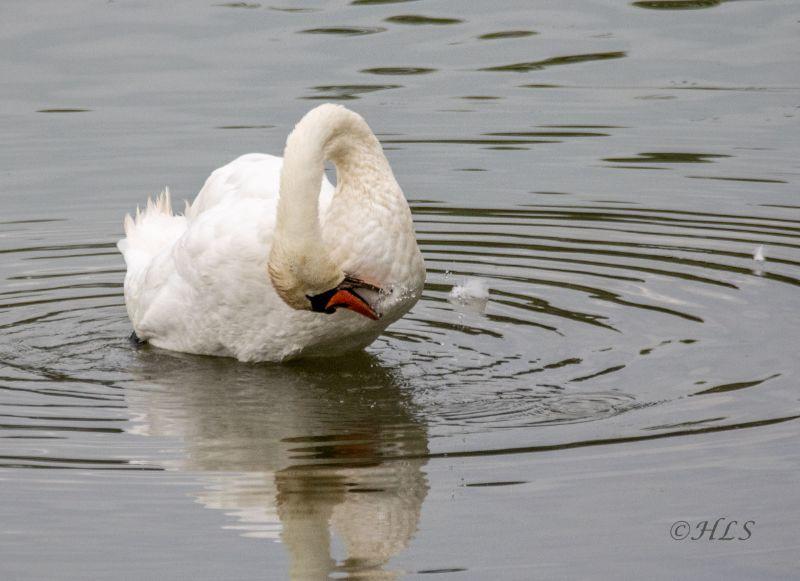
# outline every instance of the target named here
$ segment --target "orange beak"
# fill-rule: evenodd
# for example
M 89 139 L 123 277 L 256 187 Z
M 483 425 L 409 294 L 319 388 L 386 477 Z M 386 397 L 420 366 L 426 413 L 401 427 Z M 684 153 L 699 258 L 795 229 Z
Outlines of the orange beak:
M 351 310 L 372 320 L 377 320 L 381 317 L 357 294 L 349 289 L 340 289 L 334 293 L 326 305 L 326 309 L 345 308 Z

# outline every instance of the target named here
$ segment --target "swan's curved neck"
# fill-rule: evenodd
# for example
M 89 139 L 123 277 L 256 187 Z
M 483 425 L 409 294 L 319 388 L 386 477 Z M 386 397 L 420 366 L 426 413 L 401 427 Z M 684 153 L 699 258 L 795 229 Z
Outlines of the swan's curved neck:
M 269 262 L 269 271 L 275 288 L 286 302 L 295 308 L 303 308 L 304 294 L 286 287 L 300 287 L 306 295 L 329 290 L 343 281 L 344 274 L 331 258 L 323 239 L 319 218 L 319 196 L 326 160 L 332 161 L 337 169 L 337 202 L 348 195 L 364 196 L 369 194 L 369 185 L 363 183 L 366 176 L 387 176 L 393 181 L 392 173 L 379 142 L 364 120 L 358 115 L 338 105 L 325 104 L 314 109 L 304 116 L 287 139 L 280 182 L 280 190 L 273 244 Z
M 391 171 L 378 140 L 361 116 L 340 106 L 327 104 L 316 108 L 304 116 L 287 139 L 280 184 L 280 196 L 277 215 L 276 233 L 296 236 L 302 233 L 313 237 L 321 243 L 318 202 L 325 161 L 332 161 L 337 168 L 337 191 L 349 190 L 347 186 L 366 173 Z

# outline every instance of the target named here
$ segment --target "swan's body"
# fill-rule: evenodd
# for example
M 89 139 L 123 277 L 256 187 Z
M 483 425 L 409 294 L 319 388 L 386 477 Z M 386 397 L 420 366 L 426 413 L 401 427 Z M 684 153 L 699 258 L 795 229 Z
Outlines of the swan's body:
M 158 347 L 191 353 L 235 357 L 244 361 L 279 361 L 295 357 L 336 355 L 366 347 L 392 322 L 403 316 L 419 298 L 424 280 L 424 264 L 415 239 L 410 210 L 376 138 L 361 117 L 340 106 L 323 105 L 306 114 L 289 137 L 284 158 L 261 154 L 247 154 L 214 171 L 184 215 L 173 215 L 167 192 L 134 218 L 125 218 L 125 237 L 118 245 L 126 260 L 125 295 L 127 309 L 137 337 Z M 338 170 L 336 189 L 324 177 L 324 160 L 332 160 Z

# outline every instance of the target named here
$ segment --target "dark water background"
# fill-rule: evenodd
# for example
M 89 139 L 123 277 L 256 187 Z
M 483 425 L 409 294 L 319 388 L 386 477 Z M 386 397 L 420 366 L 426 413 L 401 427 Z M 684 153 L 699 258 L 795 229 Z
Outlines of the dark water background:
M 11 1 L 0 9 L 0 579 L 382 579 L 401 578 L 472 579 L 678 578 L 785 579 L 796 575 L 800 559 L 799 429 L 800 185 L 800 6 L 791 0 L 529 1 L 384 0 L 269 2 Z M 123 215 L 167 184 L 178 199 L 193 197 L 210 171 L 246 151 L 281 152 L 287 132 L 306 110 L 323 101 L 341 102 L 362 113 L 379 135 L 413 209 L 429 280 L 421 303 L 360 357 L 286 366 L 256 366 L 131 347 L 122 297 L 123 260 L 115 250 Z M 755 522 L 748 540 L 672 540 L 669 529 L 678 520 L 694 524 L 719 518 Z M 476 276 L 486 281 L 491 295 L 484 314 L 448 302 L 450 288 Z M 752 259 L 763 244 L 766 262 Z

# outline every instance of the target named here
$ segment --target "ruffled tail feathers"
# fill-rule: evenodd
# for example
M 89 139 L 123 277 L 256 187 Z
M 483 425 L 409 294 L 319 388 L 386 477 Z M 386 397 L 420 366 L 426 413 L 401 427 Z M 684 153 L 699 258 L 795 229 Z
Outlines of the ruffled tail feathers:
M 123 255 L 129 267 L 132 261 L 148 260 L 166 246 L 172 244 L 175 240 L 185 229 L 186 219 L 184 215 L 177 215 L 173 213 L 169 189 L 165 188 L 161 193 L 154 198 L 149 198 L 144 209 L 137 207 L 134 215 L 129 214 L 125 216 L 123 223 L 125 237 L 117 243 L 117 247 Z M 190 210 L 187 202 L 186 211 Z
M 173 217 L 173 213 L 171 199 L 171 195 L 168 187 L 165 187 L 163 191 L 154 198 L 148 198 L 146 205 L 144 210 L 137 206 L 135 215 L 128 214 L 125 216 L 123 224 L 126 237 L 130 235 L 136 227 L 141 225 L 147 220 L 158 214 L 165 215 L 169 217 Z M 190 206 L 187 200 L 185 212 L 188 212 Z

